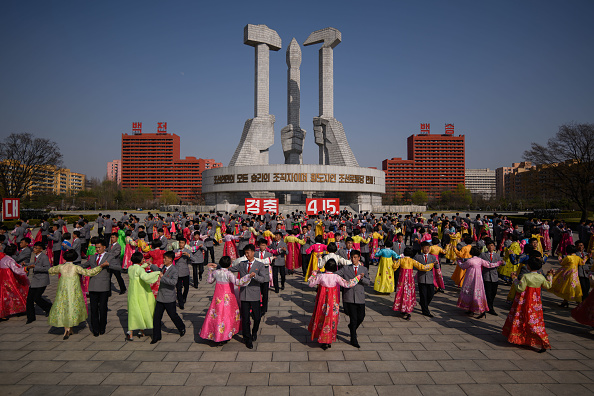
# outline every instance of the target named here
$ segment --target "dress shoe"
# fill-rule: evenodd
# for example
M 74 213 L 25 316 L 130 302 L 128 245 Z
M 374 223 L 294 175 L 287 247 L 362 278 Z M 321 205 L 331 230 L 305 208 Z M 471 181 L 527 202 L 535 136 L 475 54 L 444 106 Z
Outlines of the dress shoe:
M 70 334 L 68 333 L 66 333 L 65 335 L 64 333 L 63 340 L 67 340 L 68 339 Z
M 94 337 L 99 337 L 100 333 L 98 332 L 93 332 Z
M 99 332 L 100 335 L 104 335 L 105 334 L 105 330 L 103 330 Z
M 184 305 L 181 305 L 179 306 L 180 310 L 184 310 Z
M 257 341 L 257 333 L 252 333 L 252 341 L 255 341 L 253 342 Z
M 185 328 L 179 331 L 180 335 L 180 337 L 182 337 L 186 334 L 186 330 Z
M 321 347 L 323 350 L 327 350 L 329 346 L 328 345 L 328 344 L 323 343 L 322 342 Z
M 119 294 L 122 295 L 126 293 L 126 290 L 122 290 L 124 291 L 120 291 Z
M 29 324 L 35 321 L 35 319 L 31 320 L 27 320 L 26 324 Z
M 246 340 L 246 347 L 249 349 L 253 349 L 253 344 L 251 340 Z
M 278 291 L 280 290 L 276 289 L 275 288 L 274 293 L 278 294 L 280 292 Z
M 428 312 L 426 313 L 422 313 L 423 315 L 428 317 L 432 318 L 435 316 Z
M 280 287 L 281 290 L 284 290 L 285 288 L 284 284 L 283 286 Z
M 155 344 L 161 340 L 159 339 L 152 339 L 150 343 L 151 344 Z
M 360 346 L 357 340 L 358 339 L 351 339 L 351 340 L 350 344 L 355 347 L 358 348 L 360 348 Z
M 498 316 L 497 312 L 493 310 L 491 311 L 486 312 L 491 315 Z
M 46 311 L 48 312 L 45 312 L 45 317 L 49 317 L 50 313 L 50 311 Z

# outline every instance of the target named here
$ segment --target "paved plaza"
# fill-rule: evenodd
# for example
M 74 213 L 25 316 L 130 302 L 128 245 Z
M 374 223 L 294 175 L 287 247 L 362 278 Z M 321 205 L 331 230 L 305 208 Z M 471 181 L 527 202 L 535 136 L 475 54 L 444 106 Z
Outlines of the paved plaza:
M 254 350 L 248 350 L 238 336 L 222 347 L 215 347 L 199 338 L 199 332 L 215 286 L 202 282 L 198 289 L 191 288 L 185 310 L 180 312 L 188 331 L 182 339 L 166 314 L 163 340 L 153 346 L 147 337 L 128 342 L 124 340 L 127 321 L 126 295 L 113 294 L 109 302 L 110 309 L 106 334 L 95 339 L 86 326 L 76 328 L 74 336 L 63 342 L 63 329 L 51 329 L 43 315 L 39 315 L 36 322 L 26 326 L 24 315 L 0 323 L 0 395 L 144 395 L 171 395 L 181 391 L 189 395 L 263 396 L 269 394 L 277 396 L 410 395 L 588 395 L 594 393 L 594 330 L 574 322 L 568 309 L 558 308 L 559 298 L 543 291 L 546 326 L 553 349 L 542 354 L 506 343 L 501 331 L 509 307 L 504 300 L 509 287 L 500 286 L 496 306 L 499 315 L 480 320 L 467 317 L 462 309 L 456 307 L 458 291 L 448 279 L 454 267 L 443 265 L 447 289 L 446 294 L 437 294 L 431 305 L 434 318 L 423 317 L 417 307 L 410 322 L 391 310 L 394 295 L 377 295 L 368 287 L 367 315 L 359 333 L 360 350 L 348 345 L 347 316 L 341 316 L 337 342 L 326 352 L 309 339 L 307 328 L 313 307 L 316 292 L 304 284 L 302 276 L 289 276 L 285 290 L 277 294 L 270 292 L 269 313 L 265 316 Z M 45 295 L 54 300 L 58 277 L 53 277 Z M 218 260 L 223 250 L 219 245 L 216 250 Z M 376 271 L 375 265 L 371 270 L 372 280 Z

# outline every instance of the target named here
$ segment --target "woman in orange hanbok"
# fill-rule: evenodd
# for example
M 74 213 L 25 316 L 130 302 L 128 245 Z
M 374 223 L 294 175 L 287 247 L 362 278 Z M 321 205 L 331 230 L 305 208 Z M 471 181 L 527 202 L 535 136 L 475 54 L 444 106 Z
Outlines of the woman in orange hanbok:
M 459 250 L 454 245 L 454 251 L 458 258 L 464 259 L 471 258 L 470 250 L 472 247 L 472 237 L 467 236 L 463 241 L 467 244 Z M 460 266 L 456 265 L 454 272 L 451 277 L 451 278 L 458 287 L 462 287 L 464 280 L 466 270 L 461 268 Z

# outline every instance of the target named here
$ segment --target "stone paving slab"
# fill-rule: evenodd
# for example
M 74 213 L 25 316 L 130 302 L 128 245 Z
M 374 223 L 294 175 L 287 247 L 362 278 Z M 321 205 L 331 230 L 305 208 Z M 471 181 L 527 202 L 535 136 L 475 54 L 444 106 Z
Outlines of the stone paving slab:
M 543 292 L 543 305 L 546 325 L 553 349 L 543 354 L 507 343 L 501 332 L 509 307 L 504 301 L 509 288 L 501 284 L 495 306 L 500 315 L 479 320 L 468 317 L 456 305 L 459 291 L 448 278 L 455 267 L 444 264 L 443 270 L 446 281 L 446 293 L 436 294 L 431 306 L 434 319 L 421 316 L 417 306 L 409 322 L 390 310 L 394 295 L 379 295 L 368 289 L 367 315 L 359 333 L 360 350 L 349 345 L 348 318 L 342 313 L 338 330 L 338 341 L 327 351 L 322 351 L 307 331 L 316 292 L 305 285 L 300 275 L 288 276 L 286 289 L 278 294 L 270 293 L 269 311 L 262 321 L 260 334 L 253 351 L 246 349 L 238 335 L 222 347 L 199 339 L 199 332 L 215 286 L 202 281 L 198 289 L 191 288 L 185 310 L 179 311 L 188 329 L 185 337 L 180 337 L 169 318 L 165 315 L 163 340 L 155 345 L 150 345 L 150 337 L 137 338 L 132 342 L 125 342 L 126 296 L 115 293 L 110 297 L 107 333 L 94 338 L 85 324 L 77 327 L 68 341 L 61 340 L 62 329 L 51 329 L 43 315 L 38 315 L 36 322 L 26 326 L 24 315 L 0 322 L 0 395 L 127 395 L 167 395 L 184 392 L 194 395 L 286 396 L 427 395 L 594 395 L 594 330 L 576 323 L 568 310 L 557 307 L 559 299 L 549 293 Z M 53 278 L 45 294 L 52 301 L 55 296 L 57 279 Z M 378 267 L 372 266 L 370 275 L 374 277 Z M 222 250 L 220 246 L 215 249 L 218 258 Z M 548 265 L 558 265 L 554 259 Z

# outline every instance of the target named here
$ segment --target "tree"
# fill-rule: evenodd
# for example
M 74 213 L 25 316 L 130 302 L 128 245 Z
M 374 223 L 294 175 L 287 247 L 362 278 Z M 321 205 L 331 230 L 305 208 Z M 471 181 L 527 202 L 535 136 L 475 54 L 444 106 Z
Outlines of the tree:
M 588 211 L 592 206 L 592 198 L 594 194 L 594 124 L 579 124 L 571 123 L 560 126 L 555 136 L 549 139 L 545 145 L 533 142 L 530 149 L 524 152 L 524 159 L 538 166 L 545 168 L 550 177 L 542 179 L 543 187 L 557 191 L 571 200 L 580 209 L 582 222 L 587 219 Z
M 456 187 L 452 192 L 452 197 L 454 204 L 458 207 L 465 207 L 469 206 L 472 202 L 472 195 L 470 191 L 466 188 L 464 184 L 460 183 Z
M 414 192 L 411 197 L 412 203 L 416 205 L 421 205 L 426 204 L 428 200 L 428 196 L 426 192 L 422 191 L 419 190 Z
M 49 139 L 36 138 L 31 134 L 27 133 L 13 134 L 7 137 L 0 146 L 0 187 L 2 190 L 2 195 L 6 197 L 21 198 L 27 193 L 34 180 L 36 172 L 43 167 L 59 168 L 62 163 L 62 155 L 57 144 Z
M 165 205 L 173 205 L 178 203 L 179 202 L 179 198 L 178 194 L 168 189 L 162 191 L 161 196 L 161 202 Z

